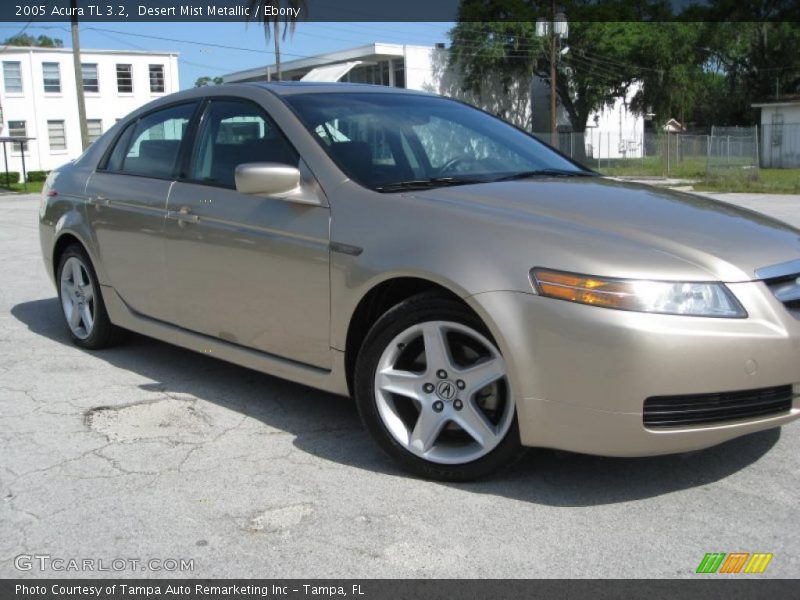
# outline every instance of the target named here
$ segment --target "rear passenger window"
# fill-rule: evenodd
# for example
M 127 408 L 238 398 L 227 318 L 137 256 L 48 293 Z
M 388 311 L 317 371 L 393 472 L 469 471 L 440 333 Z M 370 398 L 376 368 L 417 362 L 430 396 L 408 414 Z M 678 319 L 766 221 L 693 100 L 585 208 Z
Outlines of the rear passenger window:
M 248 102 L 231 100 L 217 100 L 211 102 L 205 115 L 203 127 L 197 142 L 193 158 L 190 178 L 202 183 L 235 188 L 235 169 L 238 164 L 257 162 L 272 162 L 297 166 L 299 161 L 298 155 L 267 115 L 256 105 Z
M 106 170 L 156 178 L 169 178 L 173 175 L 181 143 L 195 108 L 195 104 L 185 104 L 157 111 L 149 114 L 129 126 L 119 139 L 109 158 Z

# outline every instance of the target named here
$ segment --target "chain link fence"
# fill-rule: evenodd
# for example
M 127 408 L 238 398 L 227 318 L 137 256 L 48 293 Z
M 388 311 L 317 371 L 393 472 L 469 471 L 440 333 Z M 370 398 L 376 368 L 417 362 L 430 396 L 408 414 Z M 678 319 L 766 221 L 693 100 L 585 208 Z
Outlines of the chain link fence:
M 758 178 L 759 158 L 758 127 L 721 127 L 713 126 L 709 137 L 706 175 L 706 179 L 745 179 L 754 180 Z
M 758 178 L 758 168 L 800 168 L 800 123 L 756 127 L 712 127 L 710 132 L 673 133 L 661 132 L 646 132 L 640 135 L 624 137 L 615 132 L 601 132 L 590 129 L 582 133 L 559 133 L 553 146 L 576 161 L 605 174 L 625 176 L 662 176 L 698 180 L 702 179 L 736 177 L 750 179 Z M 533 133 L 536 137 L 550 145 L 550 133 Z

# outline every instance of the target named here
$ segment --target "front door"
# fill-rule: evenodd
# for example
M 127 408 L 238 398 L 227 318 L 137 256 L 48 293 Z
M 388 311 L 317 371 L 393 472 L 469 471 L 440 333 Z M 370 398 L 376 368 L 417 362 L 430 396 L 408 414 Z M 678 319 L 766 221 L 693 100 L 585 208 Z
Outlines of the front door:
M 236 165 L 248 162 L 272 162 L 299 166 L 299 156 L 261 107 L 249 101 L 232 99 L 210 100 L 204 112 L 191 156 L 186 180 L 176 182 L 170 191 L 165 239 L 166 263 L 176 325 L 240 345 L 323 368 L 330 367 L 329 332 L 329 212 L 328 206 L 296 204 L 291 201 L 239 193 L 235 189 L 234 173 Z
M 112 286 L 127 305 L 135 312 L 155 319 L 170 320 L 171 308 L 167 292 L 163 237 L 168 195 L 173 182 L 181 142 L 197 103 L 187 103 L 152 112 L 130 123 L 118 138 L 106 160 L 90 178 L 87 189 L 90 201 L 86 212 L 96 239 L 96 246 Z

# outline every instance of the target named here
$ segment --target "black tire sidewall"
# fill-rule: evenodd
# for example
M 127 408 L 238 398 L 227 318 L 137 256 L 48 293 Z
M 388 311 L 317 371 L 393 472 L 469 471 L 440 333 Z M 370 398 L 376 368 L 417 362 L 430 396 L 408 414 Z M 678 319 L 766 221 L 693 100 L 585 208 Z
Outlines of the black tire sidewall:
M 381 448 L 405 469 L 424 478 L 446 481 L 467 481 L 493 473 L 509 465 L 522 454 L 523 448 L 520 442 L 516 411 L 508 432 L 504 438 L 494 449 L 484 456 L 471 462 L 458 465 L 448 465 L 431 462 L 414 455 L 395 440 L 384 424 L 378 412 L 374 391 L 374 380 L 379 360 L 388 344 L 403 331 L 416 324 L 431 321 L 452 321 L 469 327 L 480 333 L 496 346 L 492 336 L 480 319 L 457 301 L 439 295 L 425 293 L 410 298 L 392 308 L 376 321 L 368 333 L 357 357 L 354 381 L 354 394 L 360 417 L 365 427 Z

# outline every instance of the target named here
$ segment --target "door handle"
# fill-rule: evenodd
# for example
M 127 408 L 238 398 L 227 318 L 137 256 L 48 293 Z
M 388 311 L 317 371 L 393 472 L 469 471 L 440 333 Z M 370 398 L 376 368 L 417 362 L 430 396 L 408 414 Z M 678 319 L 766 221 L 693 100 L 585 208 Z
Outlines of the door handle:
M 178 225 L 181 227 L 185 226 L 186 223 L 199 223 L 199 216 L 191 213 L 191 208 L 184 206 L 177 211 L 168 213 L 168 217 L 177 221 Z
M 104 207 L 108 207 L 112 204 L 110 200 L 104 196 L 99 195 L 94 198 L 94 203 L 97 208 Z

